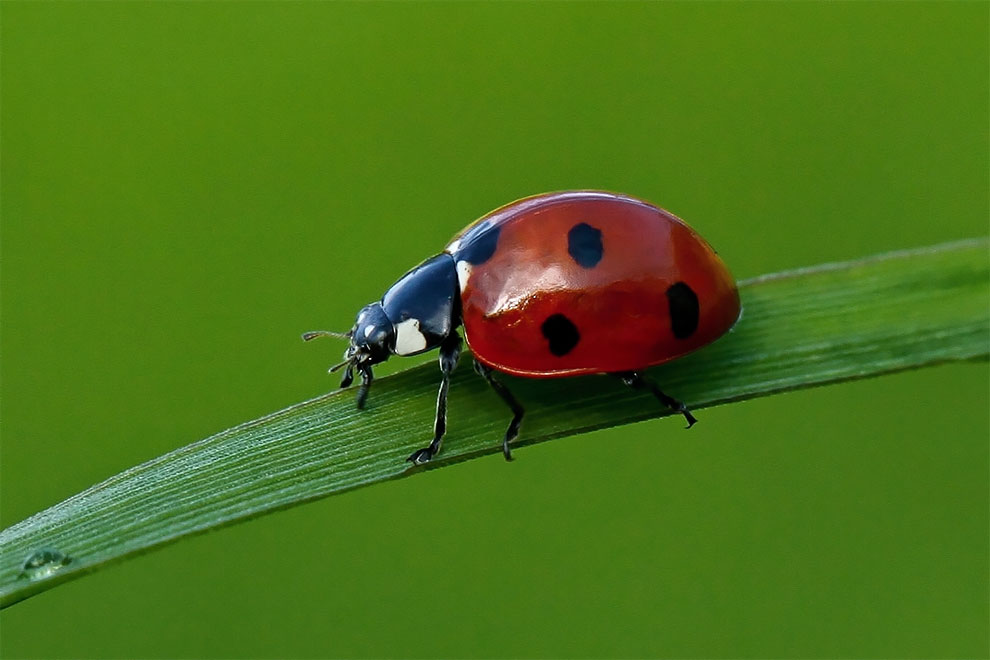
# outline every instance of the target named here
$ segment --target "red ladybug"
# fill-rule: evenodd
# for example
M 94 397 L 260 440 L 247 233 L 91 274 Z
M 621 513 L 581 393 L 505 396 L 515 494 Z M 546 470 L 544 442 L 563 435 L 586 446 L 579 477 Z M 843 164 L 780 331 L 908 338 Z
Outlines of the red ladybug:
M 305 340 L 320 336 L 347 337 L 350 341 L 342 362 L 330 370 L 345 368 L 341 388 L 351 385 L 355 369 L 361 376 L 356 405 L 363 408 L 373 376 L 372 366 L 394 355 L 413 355 L 439 347 L 441 376 L 433 441 L 407 458 L 416 465 L 427 462 L 439 453 L 446 426 L 446 403 L 450 375 L 457 363 L 462 344 L 457 329 L 461 324 L 475 359 L 475 367 L 514 413 L 502 443 L 504 457 L 511 461 L 510 442 L 516 437 L 525 410 L 493 373 L 497 371 L 530 378 L 553 378 L 595 373 L 611 373 L 633 388 L 646 388 L 665 405 L 683 414 L 690 427 L 696 420 L 687 408 L 641 375 L 646 368 L 678 358 L 717 339 L 731 328 L 741 313 L 737 288 L 730 273 L 709 244 L 675 215 L 634 197 L 599 191 L 566 191 L 532 196 L 501 207 L 468 226 L 440 253 L 412 269 L 387 290 L 381 300 L 365 306 L 346 335 L 322 331 L 303 334 Z

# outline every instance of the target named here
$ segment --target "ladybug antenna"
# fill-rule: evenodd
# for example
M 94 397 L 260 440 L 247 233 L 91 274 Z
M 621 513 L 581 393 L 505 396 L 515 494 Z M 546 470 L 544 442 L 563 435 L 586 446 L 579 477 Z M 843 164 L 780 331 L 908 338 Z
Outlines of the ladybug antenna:
M 333 366 L 328 369 L 328 373 L 333 373 L 337 371 L 346 366 L 350 365 L 354 362 L 353 358 L 344 361 Z
M 302 334 L 302 339 L 306 342 L 318 337 L 328 337 L 340 339 L 349 340 L 352 334 L 348 333 L 341 333 L 329 331 L 310 331 Z

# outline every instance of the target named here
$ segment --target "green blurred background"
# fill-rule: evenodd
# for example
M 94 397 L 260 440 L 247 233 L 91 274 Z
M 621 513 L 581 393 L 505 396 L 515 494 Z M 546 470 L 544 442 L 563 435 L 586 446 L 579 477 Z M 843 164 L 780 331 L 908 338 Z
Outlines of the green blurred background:
M 988 3 L 967 3 L 182 3 L 2 2 L 2 525 L 11 524 L 134 464 L 336 386 L 324 370 L 341 347 L 301 343 L 300 330 L 349 327 L 356 310 L 476 216 L 517 197 L 548 190 L 595 186 L 645 197 L 683 216 L 711 241 L 739 277 L 988 233 Z M 985 363 L 948 366 L 706 410 L 691 434 L 670 418 L 521 449 L 510 466 L 498 455 L 324 500 L 179 543 L 41 594 L 0 614 L 2 657 L 711 657 L 980 657 L 988 654 L 989 369 Z

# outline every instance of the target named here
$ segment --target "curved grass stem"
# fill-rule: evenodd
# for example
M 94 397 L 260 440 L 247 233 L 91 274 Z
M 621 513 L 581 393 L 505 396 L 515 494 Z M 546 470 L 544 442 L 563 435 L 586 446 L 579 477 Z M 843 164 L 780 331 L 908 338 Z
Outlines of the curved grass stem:
M 356 411 L 352 392 L 336 391 L 222 432 L 125 471 L 0 532 L 0 606 L 5 606 L 112 563 L 194 534 L 347 490 L 424 471 L 404 461 L 410 451 L 421 445 L 431 422 L 439 373 L 431 362 L 377 381 L 367 411 Z M 990 245 L 986 239 L 976 239 L 764 276 L 740 283 L 744 315 L 730 334 L 697 353 L 650 371 L 650 377 L 695 409 L 787 391 L 960 360 L 986 359 L 990 350 Z M 616 379 L 589 377 L 538 382 L 506 378 L 527 408 L 526 426 L 513 448 L 596 429 L 672 414 L 644 391 L 632 393 Z M 450 386 L 457 399 L 444 452 L 426 467 L 434 469 L 497 452 L 507 419 L 484 382 L 463 368 L 452 376 Z

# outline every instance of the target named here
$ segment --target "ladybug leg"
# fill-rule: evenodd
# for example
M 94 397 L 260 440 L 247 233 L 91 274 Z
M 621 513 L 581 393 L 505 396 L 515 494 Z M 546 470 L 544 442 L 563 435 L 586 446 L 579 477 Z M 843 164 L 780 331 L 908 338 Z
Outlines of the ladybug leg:
M 524 415 L 524 408 L 504 385 L 495 379 L 491 368 L 475 360 L 474 368 L 477 373 L 482 376 L 509 407 L 513 411 L 514 415 L 507 429 L 502 443 L 503 453 L 507 462 L 512 460 L 510 444 L 518 435 L 519 427 Z
M 462 345 L 462 340 L 455 330 L 440 345 L 439 363 L 442 376 L 440 387 L 438 392 L 434 430 L 434 437 L 429 446 L 414 452 L 406 459 L 416 465 L 422 464 L 429 461 L 440 451 L 446 428 L 446 421 L 447 399 L 450 375 L 457 365 Z
M 673 411 L 681 413 L 687 422 L 689 428 L 694 425 L 697 421 L 685 404 L 669 396 L 659 389 L 656 384 L 645 378 L 640 372 L 625 372 L 617 374 L 624 384 L 635 389 L 647 389 L 665 406 Z
M 353 364 L 348 363 L 343 374 L 342 379 L 340 384 L 340 388 L 347 388 L 352 384 L 354 375 L 353 370 Z
M 361 382 L 356 397 L 357 409 L 364 409 L 370 387 L 373 380 L 373 374 L 371 366 L 368 365 L 358 368 L 361 376 Z

